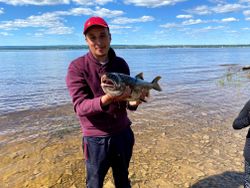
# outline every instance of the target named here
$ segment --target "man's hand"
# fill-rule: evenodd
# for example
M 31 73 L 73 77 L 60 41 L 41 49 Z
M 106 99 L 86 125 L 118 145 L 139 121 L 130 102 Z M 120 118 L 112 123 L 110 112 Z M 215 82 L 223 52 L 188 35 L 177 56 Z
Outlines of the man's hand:
M 113 101 L 124 101 L 128 98 L 131 97 L 132 90 L 131 89 L 129 86 L 127 86 L 124 91 L 122 95 L 118 96 L 114 96 L 113 99 Z
M 135 101 L 129 101 L 129 105 L 132 106 L 137 106 L 141 104 L 143 102 L 147 102 L 146 98 L 150 97 L 149 96 L 149 92 L 150 91 L 143 89 L 141 94 L 139 98 L 139 100 Z
M 119 96 L 111 96 L 110 94 L 106 94 L 101 97 L 101 104 L 102 106 L 106 106 L 113 102 L 122 101 L 124 101 L 131 96 L 132 91 L 128 85 L 125 89 L 125 91 Z
M 128 85 L 125 89 L 125 90 L 122 95 L 118 96 L 112 96 L 108 94 L 105 94 L 101 99 L 102 106 L 105 106 L 113 102 L 124 101 L 125 101 L 129 98 L 131 97 L 132 91 L 130 87 Z M 132 106 L 137 106 L 141 104 L 143 102 L 147 102 L 147 100 L 146 100 L 149 96 L 149 91 L 145 89 L 143 89 L 139 98 L 139 100 L 135 101 L 129 101 L 129 105 Z

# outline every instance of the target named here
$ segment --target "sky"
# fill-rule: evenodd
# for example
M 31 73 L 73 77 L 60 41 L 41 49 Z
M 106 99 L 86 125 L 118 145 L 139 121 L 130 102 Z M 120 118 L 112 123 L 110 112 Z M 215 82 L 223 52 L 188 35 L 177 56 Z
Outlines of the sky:
M 0 46 L 57 45 L 85 45 L 85 39 L 82 33 L 84 23 L 90 16 L 101 16 L 108 22 L 112 36 L 112 40 L 111 44 L 116 45 L 205 45 L 236 44 L 250 44 L 250 0 L 151 0 L 0 0 Z

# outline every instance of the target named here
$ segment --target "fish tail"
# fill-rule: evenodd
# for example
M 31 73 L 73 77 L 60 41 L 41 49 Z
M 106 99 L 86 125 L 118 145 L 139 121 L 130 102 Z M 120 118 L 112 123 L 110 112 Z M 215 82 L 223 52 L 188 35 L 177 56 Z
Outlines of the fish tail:
M 158 91 L 162 91 L 162 90 L 159 84 L 158 83 L 158 82 L 161 78 L 161 76 L 157 76 L 157 78 L 156 76 L 152 82 L 151 82 L 153 86 L 153 90 L 154 89 Z

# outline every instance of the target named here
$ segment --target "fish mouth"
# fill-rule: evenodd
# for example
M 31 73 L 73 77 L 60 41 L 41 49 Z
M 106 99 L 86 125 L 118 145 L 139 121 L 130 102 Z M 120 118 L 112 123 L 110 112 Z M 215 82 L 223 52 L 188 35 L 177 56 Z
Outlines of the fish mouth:
M 101 78 L 101 85 L 102 87 L 111 88 L 116 88 L 116 84 L 113 80 L 109 79 L 106 75 L 103 75 Z

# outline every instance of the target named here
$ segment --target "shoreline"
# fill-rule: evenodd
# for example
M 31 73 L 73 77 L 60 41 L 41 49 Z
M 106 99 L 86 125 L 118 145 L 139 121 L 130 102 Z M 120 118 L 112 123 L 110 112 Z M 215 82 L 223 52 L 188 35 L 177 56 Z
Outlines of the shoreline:
M 180 120 L 161 119 L 160 116 L 152 118 L 143 109 L 147 107 L 140 107 L 137 112 L 130 112 L 129 115 L 133 123 L 132 128 L 135 134 L 135 143 L 133 156 L 130 165 L 130 177 L 133 187 L 143 187 L 147 188 L 158 187 L 162 188 L 169 187 L 219 187 L 223 186 L 230 187 L 242 186 L 243 180 L 243 160 L 242 153 L 246 131 L 236 131 L 231 128 L 231 123 L 232 117 L 227 118 L 227 120 L 217 118 L 211 123 L 208 121 L 203 126 L 199 125 L 199 121 L 194 122 L 190 119 Z M 1 117 L 1 124 L 16 126 L 17 131 L 13 133 L 9 133 L 6 137 L 0 136 L 0 141 L 7 140 L 0 145 L 0 171 L 1 175 L 0 180 L 0 187 L 6 188 L 37 187 L 65 188 L 72 187 L 84 187 L 85 171 L 81 145 L 81 135 L 79 123 L 74 113 L 70 104 L 66 105 L 42 109 L 12 113 Z M 112 187 L 112 177 L 110 171 L 105 181 L 105 188 Z M 28 131 L 24 131 L 24 128 L 33 127 Z M 203 116 L 209 121 L 210 117 Z M 34 129 L 37 125 L 40 129 Z
M 162 48 L 250 48 L 250 44 L 218 44 L 202 45 L 196 44 L 198 45 L 191 45 L 185 44 L 181 45 L 123 45 L 115 44 L 117 45 L 112 45 L 113 48 L 118 49 L 143 49 Z M 73 50 L 88 49 L 88 46 L 84 45 L 51 45 L 49 46 L 0 46 L 0 52 L 3 51 L 22 50 Z

